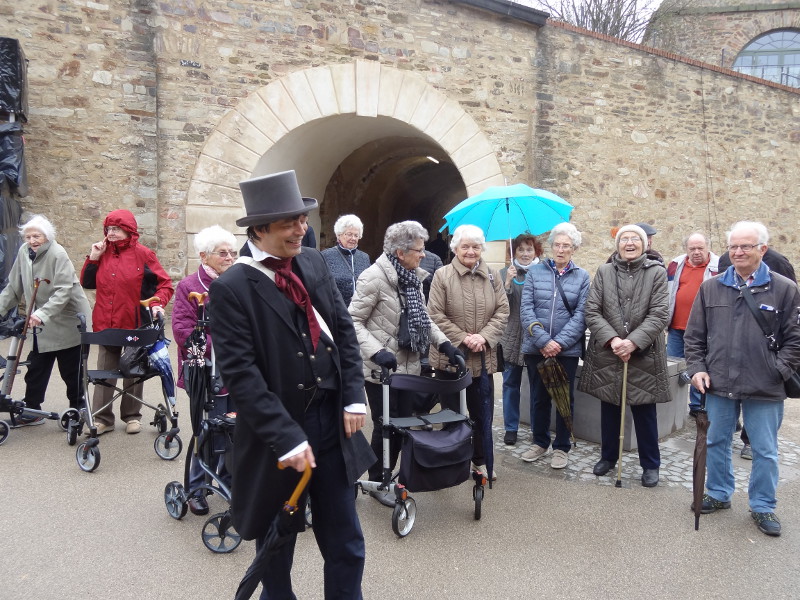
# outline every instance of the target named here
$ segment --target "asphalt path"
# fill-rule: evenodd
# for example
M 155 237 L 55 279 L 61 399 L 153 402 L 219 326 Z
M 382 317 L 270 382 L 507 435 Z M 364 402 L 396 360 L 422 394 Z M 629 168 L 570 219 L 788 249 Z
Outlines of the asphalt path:
M 364 495 L 357 502 L 368 548 L 362 592 L 367 600 L 397 594 L 414 598 L 651 598 L 798 597 L 797 558 L 800 554 L 800 487 L 797 466 L 782 466 L 778 513 L 785 531 L 779 539 L 759 533 L 748 514 L 746 492 L 737 489 L 732 509 L 702 517 L 700 531 L 694 531 L 689 492 L 681 486 L 640 487 L 637 472 L 630 472 L 622 489 L 601 481 L 569 480 L 543 473 L 501 449 L 497 457 L 498 482 L 486 493 L 481 521 L 474 520 L 470 485 L 415 495 L 418 519 L 410 535 L 399 540 L 391 529 L 391 511 Z M 0 554 L 3 563 L 0 600 L 83 598 L 125 599 L 232 598 L 238 582 L 255 554 L 252 542 L 245 542 L 231 554 L 213 554 L 201 543 L 204 518 L 189 514 L 179 522 L 167 514 L 163 494 L 166 483 L 182 480 L 185 452 L 173 461 L 163 461 L 152 450 L 157 430 L 147 424 L 139 435 L 126 435 L 123 427 L 100 438 L 101 464 L 94 473 L 81 472 L 58 424 L 49 420 L 45 425 L 14 430 L 0 450 Z M 322 564 L 311 531 L 298 539 L 293 576 L 298 599 L 322 599 Z M 787 401 L 781 438 L 800 444 L 800 399 Z M 63 384 L 55 373 L 48 393 L 47 410 L 62 411 L 67 407 Z M 178 405 L 185 442 L 190 434 L 187 398 L 180 390 Z M 145 384 L 145 397 L 157 402 L 161 391 L 156 379 Z M 18 375 L 13 397 L 22 398 L 24 383 Z M 212 513 L 226 507 L 218 498 L 211 497 Z

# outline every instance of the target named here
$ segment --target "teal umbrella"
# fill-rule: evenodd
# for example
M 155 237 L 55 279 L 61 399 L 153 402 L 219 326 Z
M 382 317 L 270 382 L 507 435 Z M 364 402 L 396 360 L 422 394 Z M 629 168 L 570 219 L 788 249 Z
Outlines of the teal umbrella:
M 546 190 L 532 188 L 525 184 L 489 187 L 481 193 L 459 203 L 444 216 L 446 222 L 439 231 L 446 229 L 452 234 L 456 227 L 466 224 L 475 225 L 483 230 L 487 241 L 511 239 L 522 233 L 528 232 L 535 235 L 549 231 L 559 223 L 569 221 L 573 206 L 558 196 Z

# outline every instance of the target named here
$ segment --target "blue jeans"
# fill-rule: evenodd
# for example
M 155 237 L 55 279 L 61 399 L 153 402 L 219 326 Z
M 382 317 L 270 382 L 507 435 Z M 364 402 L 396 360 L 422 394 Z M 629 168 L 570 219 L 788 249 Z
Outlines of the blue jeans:
M 685 358 L 684 340 L 685 330 L 669 328 L 668 332 L 666 350 L 668 356 L 681 358 Z M 699 410 L 701 407 L 701 395 L 694 387 L 690 385 L 689 400 L 689 406 L 690 410 Z
M 774 512 L 777 503 L 776 492 L 779 474 L 777 434 L 782 422 L 784 407 L 784 401 L 771 401 L 746 399 L 741 401 L 742 417 L 749 436 L 753 454 L 753 459 L 748 490 L 750 509 L 754 512 Z M 706 393 L 706 404 L 709 420 L 706 488 L 709 495 L 718 501 L 730 501 L 735 489 L 731 450 L 737 415 L 737 400 Z
M 519 426 L 520 416 L 520 386 L 524 366 L 506 363 L 503 373 L 503 387 L 502 391 L 503 401 L 503 411 L 505 431 L 517 431 Z

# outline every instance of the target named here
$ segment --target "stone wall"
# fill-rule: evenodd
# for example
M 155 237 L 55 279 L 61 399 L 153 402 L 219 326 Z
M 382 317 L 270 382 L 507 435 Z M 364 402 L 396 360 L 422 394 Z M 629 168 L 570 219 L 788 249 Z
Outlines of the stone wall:
M 667 0 L 662 6 L 644 40 L 645 44 L 689 57 L 707 63 L 730 68 L 740 51 L 755 38 L 772 30 L 787 28 L 800 28 L 800 2 L 763 1 L 759 2 L 738 2 L 731 0 L 715 2 L 699 2 L 683 0 Z
M 454 2 L 421 0 L 342 2 L 284 0 L 118 2 L 34 0 L 26 4 L 0 5 L 0 35 L 20 38 L 28 58 L 31 116 L 25 132 L 31 189 L 25 208 L 53 217 L 63 243 L 79 266 L 91 242 L 99 239 L 104 213 L 121 206 L 134 211 L 144 232 L 143 241 L 155 249 L 173 278 L 181 278 L 187 265 L 185 210 L 188 191 L 198 156 L 230 109 L 268 84 L 301 69 L 366 60 L 414 74 L 465 109 L 489 139 L 508 183 L 522 181 L 557 192 L 575 204 L 574 221 L 587 235 L 579 260 L 593 269 L 611 250 L 610 228 L 626 221 L 650 221 L 658 227 L 657 246 L 666 256 L 677 253 L 681 237 L 696 227 L 711 228 L 718 247 L 724 228 L 739 217 L 761 217 L 778 235 L 777 246 L 797 261 L 794 192 L 800 183 L 800 109 L 797 95 L 705 69 L 563 27 L 547 25 L 543 29 Z M 236 202 L 214 196 L 209 202 Z

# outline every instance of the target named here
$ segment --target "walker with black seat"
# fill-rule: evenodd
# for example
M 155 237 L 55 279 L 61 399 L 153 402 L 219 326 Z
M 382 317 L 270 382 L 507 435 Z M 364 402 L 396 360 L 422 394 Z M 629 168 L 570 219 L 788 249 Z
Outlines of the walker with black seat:
M 159 457 L 165 460 L 174 460 L 183 448 L 178 425 L 178 413 L 174 408 L 174 379 L 170 390 L 169 384 L 172 374 L 168 363 L 162 367 L 163 359 L 160 355 L 156 360 L 153 354 L 166 354 L 163 318 L 159 315 L 147 326 L 137 329 L 107 329 L 97 332 L 87 332 L 85 318 L 79 314 L 81 339 L 82 381 L 82 409 L 67 409 L 62 419 L 65 423 L 68 445 L 75 446 L 85 424 L 89 429 L 88 438 L 81 442 L 76 450 L 76 459 L 79 466 L 85 472 L 93 472 L 100 464 L 99 438 L 93 417 L 102 410 L 124 395 L 129 395 L 154 411 L 154 417 L 150 424 L 156 427 L 159 433 L 154 442 L 154 450 Z M 88 357 L 92 345 L 113 346 L 122 347 L 126 350 L 139 351 L 136 365 L 130 369 L 92 370 L 88 369 Z M 160 377 L 164 402 L 154 405 L 131 393 L 131 388 L 154 377 Z M 90 384 L 112 388 L 115 393 L 108 403 L 92 413 L 89 389 Z M 144 308 L 148 308 L 159 299 L 154 297 L 139 302 Z M 109 382 L 127 378 L 131 383 L 123 388 Z
M 435 491 L 459 485 L 471 477 L 473 481 L 474 519 L 481 519 L 481 506 L 487 479 L 484 474 L 470 467 L 473 451 L 472 434 L 473 424 L 467 413 L 466 390 L 473 378 L 461 357 L 453 380 L 406 374 L 390 374 L 387 369 L 382 369 L 383 403 L 382 433 L 383 443 L 383 468 L 382 481 L 358 480 L 355 488 L 363 493 L 377 492 L 393 494 L 395 499 L 392 517 L 392 529 L 401 538 L 411 533 L 416 517 L 416 503 L 409 492 Z M 423 394 L 459 394 L 459 413 L 446 408 L 438 412 L 398 418 L 390 417 L 390 389 Z M 398 474 L 393 475 L 390 465 L 390 434 L 397 431 L 403 437 Z

